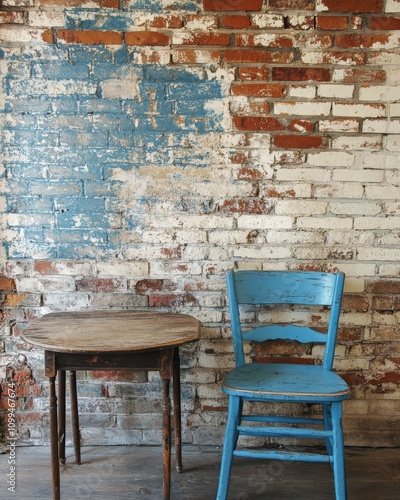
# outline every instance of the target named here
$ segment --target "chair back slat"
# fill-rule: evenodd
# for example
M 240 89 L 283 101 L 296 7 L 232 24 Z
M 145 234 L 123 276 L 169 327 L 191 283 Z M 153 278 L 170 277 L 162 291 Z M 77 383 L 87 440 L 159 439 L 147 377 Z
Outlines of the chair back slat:
M 236 366 L 243 366 L 245 362 L 243 346 L 243 341 L 263 341 L 280 339 L 308 343 L 321 343 L 325 344 L 323 363 L 324 368 L 328 370 L 332 369 L 344 282 L 344 273 L 329 273 L 309 271 L 280 271 L 275 272 L 263 271 L 235 271 L 231 270 L 227 276 L 227 283 Z M 290 325 L 268 325 L 260 326 L 246 332 L 242 332 L 239 305 L 279 305 L 328 306 L 329 312 L 327 334 L 319 332 L 308 326 Z
M 279 325 L 274 325 L 270 326 L 259 327 L 249 331 L 243 332 L 242 337 L 243 341 L 249 341 L 262 342 L 270 340 L 279 340 L 277 339 L 292 341 L 296 341 L 302 343 L 326 343 L 327 335 L 314 330 L 306 326 L 290 325 L 283 326 Z

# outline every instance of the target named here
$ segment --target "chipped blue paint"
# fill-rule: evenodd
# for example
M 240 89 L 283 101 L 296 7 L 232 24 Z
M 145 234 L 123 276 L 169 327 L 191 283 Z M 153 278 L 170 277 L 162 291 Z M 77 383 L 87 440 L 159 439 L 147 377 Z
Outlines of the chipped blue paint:
M 180 67 L 133 63 L 136 49 L 62 44 L 57 46 L 26 47 L 16 62 L 12 53 L 3 52 L 9 70 L 2 82 L 5 99 L 5 127 L 8 133 L 3 135 L 2 151 L 9 190 L 6 201 L 8 213 L 15 214 L 8 225 L 17 234 L 6 246 L 8 258 L 108 258 L 123 250 L 123 231 L 141 229 L 151 207 L 166 202 L 152 195 L 146 196 L 131 187 L 125 192 L 130 179 L 140 178 L 142 167 L 152 167 L 200 168 L 213 165 L 212 150 L 196 148 L 193 137 L 223 131 L 221 116 L 214 110 L 207 108 L 207 102 L 225 98 L 220 81 L 209 80 L 203 68 L 187 69 Z M 130 26 L 133 16 L 113 13 L 101 15 L 94 13 L 79 20 L 79 10 L 68 12 L 68 26 L 98 29 L 120 29 Z M 179 204 L 168 195 L 168 202 L 176 203 L 177 210 L 204 214 L 204 207 L 194 200 Z M 161 9 L 161 2 L 147 2 L 142 7 L 155 12 Z M 192 2 L 171 2 L 180 9 L 192 10 Z M 113 90 L 118 83 L 123 81 L 124 97 Z M 139 8 L 140 2 L 132 2 L 131 7 Z M 181 175 L 176 171 L 174 180 Z M 28 220 L 33 222 L 26 228 Z

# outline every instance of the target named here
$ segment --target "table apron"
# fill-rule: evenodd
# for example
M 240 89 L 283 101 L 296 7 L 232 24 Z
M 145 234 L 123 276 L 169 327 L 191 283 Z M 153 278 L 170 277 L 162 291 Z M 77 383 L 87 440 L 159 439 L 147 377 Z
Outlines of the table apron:
M 160 350 L 144 351 L 128 353 L 103 353 L 99 354 L 87 353 L 65 353 L 50 351 L 45 351 L 45 375 L 49 377 L 55 377 L 58 370 L 69 370 L 73 371 L 78 370 L 128 370 L 132 371 L 151 370 L 158 370 L 163 378 L 171 378 L 172 361 L 174 353 L 178 348 L 176 347 Z

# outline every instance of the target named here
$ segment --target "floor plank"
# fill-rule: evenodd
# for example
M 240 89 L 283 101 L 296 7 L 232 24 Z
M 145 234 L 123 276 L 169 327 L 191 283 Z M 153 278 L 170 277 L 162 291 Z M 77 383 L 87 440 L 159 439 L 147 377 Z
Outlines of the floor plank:
M 82 448 L 82 466 L 74 465 L 73 450 L 67 448 L 67 464 L 61 468 L 61 492 L 63 500 L 77 499 L 106 500 L 128 499 L 141 500 L 162 500 L 162 453 L 160 447 L 110 446 Z M 262 499 L 275 500 L 334 500 L 332 473 L 329 464 L 313 464 L 257 460 L 234 458 L 229 500 L 257 500 Z M 400 449 L 379 449 L 351 448 L 346 451 L 349 500 L 398 500 L 400 496 Z M 7 475 L 9 468 L 7 452 L 0 456 L 0 499 L 13 500 L 51 499 L 51 485 L 49 461 L 50 453 L 47 447 L 16 448 L 16 493 L 7 491 Z M 180 474 L 173 470 L 171 500 L 215 500 L 221 455 L 221 448 L 184 446 L 184 472 Z

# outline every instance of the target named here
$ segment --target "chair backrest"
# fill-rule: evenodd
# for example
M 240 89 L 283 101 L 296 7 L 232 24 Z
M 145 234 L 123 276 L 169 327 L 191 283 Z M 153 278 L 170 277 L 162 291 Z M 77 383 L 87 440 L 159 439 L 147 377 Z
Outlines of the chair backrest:
M 318 343 L 325 344 L 323 367 L 328 370 L 332 370 L 333 361 L 344 283 L 344 274 L 340 272 L 334 273 L 307 271 L 231 271 L 227 275 L 227 286 L 236 366 L 243 366 L 245 362 L 243 346 L 243 341 L 251 341 L 260 342 L 279 339 L 304 343 Z M 276 304 L 312 306 L 323 306 L 329 310 L 329 316 L 327 326 L 327 333 L 322 333 L 308 326 L 275 324 L 262 325 L 247 331 L 242 331 L 239 305 L 272 305 Z

